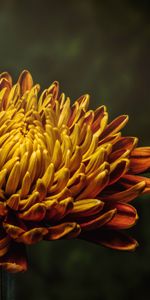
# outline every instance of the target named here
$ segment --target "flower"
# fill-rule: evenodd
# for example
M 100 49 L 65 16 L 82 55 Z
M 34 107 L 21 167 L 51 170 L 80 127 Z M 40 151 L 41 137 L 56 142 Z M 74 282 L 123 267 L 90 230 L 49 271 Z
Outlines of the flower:
M 121 136 L 120 130 L 125 126 L 129 117 L 123 114 L 108 124 L 108 114 L 104 105 L 94 110 L 88 110 L 89 96 L 83 95 L 71 105 L 69 97 L 65 98 L 64 93 L 59 94 L 59 86 L 56 81 L 39 95 L 40 85 L 34 85 L 30 73 L 26 70 L 21 73 L 17 83 L 13 86 L 11 77 L 6 71 L 0 75 L 0 199 L 0 266 L 11 272 L 25 271 L 27 267 L 25 245 L 30 245 L 41 240 L 50 240 L 79 238 L 100 244 L 114 249 L 125 250 L 132 250 L 136 248 L 137 242 L 122 231 L 134 225 L 138 218 L 136 210 L 129 202 L 141 194 L 150 192 L 150 179 L 137 175 L 150 170 L 150 147 L 137 147 L 138 138 Z

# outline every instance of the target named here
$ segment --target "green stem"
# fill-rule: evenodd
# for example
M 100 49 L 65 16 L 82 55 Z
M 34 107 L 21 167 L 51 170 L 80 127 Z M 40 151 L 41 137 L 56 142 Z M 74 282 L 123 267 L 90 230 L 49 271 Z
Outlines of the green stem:
M 15 292 L 14 279 L 14 275 L 3 270 L 0 270 L 0 300 L 15 300 Z

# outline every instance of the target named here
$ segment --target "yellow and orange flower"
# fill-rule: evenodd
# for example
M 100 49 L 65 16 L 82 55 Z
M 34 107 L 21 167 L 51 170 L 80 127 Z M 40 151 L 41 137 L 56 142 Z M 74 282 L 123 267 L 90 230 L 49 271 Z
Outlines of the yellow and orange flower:
M 136 210 L 129 202 L 141 194 L 150 192 L 150 179 L 137 175 L 150 170 L 150 147 L 137 147 L 137 138 L 121 136 L 120 130 L 125 126 L 129 117 L 123 114 L 108 124 L 108 114 L 104 105 L 94 110 L 88 110 L 89 96 L 84 94 L 71 105 L 70 99 L 63 94 L 59 94 L 59 87 L 57 81 L 39 95 L 40 85 L 34 85 L 29 71 L 23 71 L 14 86 L 11 77 L 7 72 L 0 74 L 0 266 L 12 272 L 26 271 L 27 267 L 25 245 L 29 245 L 42 240 L 50 240 L 79 238 L 97 243 L 112 248 L 122 250 L 132 250 L 136 248 L 138 242 L 121 231 L 134 225 L 138 218 Z

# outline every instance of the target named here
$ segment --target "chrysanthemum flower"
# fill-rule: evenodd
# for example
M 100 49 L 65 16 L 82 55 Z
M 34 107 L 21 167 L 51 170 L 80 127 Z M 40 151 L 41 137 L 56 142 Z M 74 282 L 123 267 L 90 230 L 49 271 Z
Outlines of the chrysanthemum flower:
M 12 272 L 25 271 L 27 267 L 25 245 L 30 245 L 45 240 L 71 239 L 76 237 L 103 245 L 114 249 L 125 250 L 134 250 L 138 242 L 121 231 L 134 225 L 138 218 L 136 210 L 129 202 L 141 194 L 150 192 L 150 179 L 137 175 L 146 171 L 150 168 L 150 147 L 137 148 L 137 137 L 122 137 L 120 131 L 128 121 L 128 116 L 122 115 L 108 124 L 108 114 L 104 105 L 94 110 L 88 110 L 89 95 L 82 96 L 71 105 L 70 99 L 63 94 L 59 94 L 58 82 L 54 82 L 51 86 L 39 95 L 40 85 L 34 85 L 30 72 L 24 71 L 20 76 L 17 83 L 13 86 L 11 77 L 7 72 L 0 74 L 0 258 L 0 266 Z

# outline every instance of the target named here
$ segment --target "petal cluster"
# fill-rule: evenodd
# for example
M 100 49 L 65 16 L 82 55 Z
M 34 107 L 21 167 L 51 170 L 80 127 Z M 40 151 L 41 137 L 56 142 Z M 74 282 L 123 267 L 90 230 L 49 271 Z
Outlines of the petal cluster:
M 28 71 L 23 71 L 16 84 L 13 85 L 11 76 L 6 72 L 0 74 L 0 203 L 0 266 L 12 272 L 26 271 L 27 267 L 25 245 L 30 245 L 43 240 L 71 239 L 76 237 L 103 245 L 114 249 L 125 250 L 132 250 L 136 248 L 137 244 L 136 240 L 128 236 L 124 231 L 135 224 L 138 218 L 136 210 L 129 202 L 144 193 L 150 193 L 150 179 L 140 175 L 150 170 L 150 147 L 137 147 L 138 138 L 129 136 L 125 137 L 121 135 L 121 131 L 128 121 L 128 116 L 122 114 L 110 123 L 108 121 L 108 114 L 104 105 L 94 110 L 88 110 L 89 96 L 84 94 L 71 105 L 69 97 L 65 97 L 64 93 L 60 93 L 58 82 L 54 82 L 49 88 L 40 93 L 40 88 L 38 84 L 34 85 L 31 75 Z

